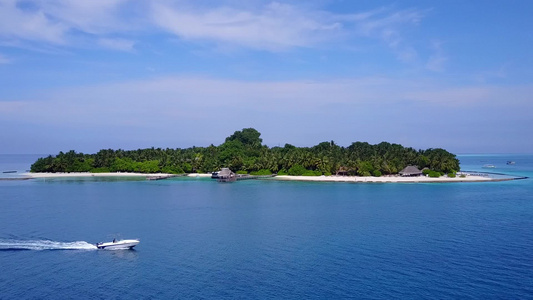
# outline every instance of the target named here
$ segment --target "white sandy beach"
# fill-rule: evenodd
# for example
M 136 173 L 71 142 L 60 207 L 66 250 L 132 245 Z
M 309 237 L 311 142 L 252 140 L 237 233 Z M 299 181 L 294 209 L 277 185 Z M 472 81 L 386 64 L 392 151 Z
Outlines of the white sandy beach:
M 458 176 L 454 178 L 444 177 L 434 178 L 423 176 L 410 177 L 392 176 L 373 177 L 351 176 L 296 176 L 280 175 L 269 179 L 274 180 L 297 181 L 330 182 L 346 182 L 369 183 L 419 183 L 442 182 L 475 182 L 498 181 L 503 180 L 485 176 L 469 175 L 462 177 Z M 115 173 L 74 173 L 28 173 L 22 174 L 27 177 L 34 178 L 54 178 L 77 177 L 143 177 L 147 178 L 156 177 L 173 176 L 172 174 L 158 173 L 154 174 L 132 173 L 125 173 L 121 172 Z M 186 175 L 189 177 L 199 177 L 203 178 L 210 177 L 210 173 L 194 173 Z
M 468 175 L 464 177 L 458 176 L 454 178 L 444 177 L 434 178 L 423 176 L 410 177 L 392 176 L 373 177 L 369 176 L 292 176 L 283 175 L 272 178 L 279 180 L 306 181 L 331 182 L 342 182 L 373 183 L 416 183 L 445 182 L 476 182 L 495 181 L 502 180 L 489 177 Z

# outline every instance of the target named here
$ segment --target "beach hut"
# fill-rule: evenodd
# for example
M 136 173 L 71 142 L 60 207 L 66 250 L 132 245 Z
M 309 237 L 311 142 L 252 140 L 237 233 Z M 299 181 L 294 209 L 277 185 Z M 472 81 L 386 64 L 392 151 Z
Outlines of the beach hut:
M 220 182 L 231 182 L 236 181 L 236 174 L 233 172 L 228 168 L 223 168 L 218 172 L 217 176 L 217 180 Z
M 398 173 L 404 177 L 416 176 L 420 176 L 422 175 L 422 171 L 420 171 L 417 167 L 413 166 L 408 166 Z
M 336 176 L 344 176 L 348 175 L 348 171 L 349 171 L 347 167 L 341 166 L 336 172 Z

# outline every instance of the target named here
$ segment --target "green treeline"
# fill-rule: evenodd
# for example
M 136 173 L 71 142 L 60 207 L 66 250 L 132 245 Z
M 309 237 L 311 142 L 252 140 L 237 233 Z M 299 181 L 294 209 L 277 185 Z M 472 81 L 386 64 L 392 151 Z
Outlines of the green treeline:
M 312 147 L 296 147 L 287 143 L 284 147 L 269 147 L 263 144 L 259 132 L 252 128 L 246 128 L 226 138 L 225 142 L 219 146 L 195 147 L 184 149 L 170 149 L 152 148 L 127 151 L 107 149 L 94 154 L 77 153 L 72 150 L 65 153 L 61 152 L 57 155 L 40 158 L 31 166 L 31 172 L 102 172 L 179 173 L 201 173 L 212 172 L 227 167 L 236 172 L 242 173 L 265 174 L 273 173 L 295 175 L 323 175 L 340 174 L 366 176 L 379 176 L 387 174 L 396 174 L 408 165 L 416 165 L 419 169 L 428 168 L 436 172 L 451 173 L 459 170 L 459 162 L 454 155 L 443 149 L 418 150 L 384 142 L 374 145 L 364 142 L 355 142 L 347 147 L 338 146 L 333 142 L 324 142 Z

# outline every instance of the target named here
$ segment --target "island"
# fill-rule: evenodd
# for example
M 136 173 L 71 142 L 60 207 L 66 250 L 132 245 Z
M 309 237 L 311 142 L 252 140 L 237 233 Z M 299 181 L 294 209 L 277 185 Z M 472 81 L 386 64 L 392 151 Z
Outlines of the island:
M 132 150 L 119 150 L 105 149 L 93 154 L 78 153 L 74 150 L 40 158 L 32 165 L 28 177 L 87 176 L 143 176 L 149 178 L 156 176 L 182 174 L 192 176 L 207 176 L 223 168 L 228 168 L 237 174 L 262 175 L 276 174 L 275 179 L 282 180 L 333 181 L 356 182 L 423 182 L 446 181 L 486 181 L 491 179 L 485 176 L 473 176 L 463 173 L 457 173 L 460 169 L 459 161 L 455 155 L 441 148 L 421 150 L 385 142 L 373 145 L 366 142 L 354 142 L 347 147 L 339 146 L 334 141 L 320 143 L 312 147 L 297 147 L 287 143 L 282 147 L 269 147 L 262 144 L 261 134 L 253 128 L 245 128 L 232 134 L 219 146 L 198 147 L 167 149 L 155 148 Z

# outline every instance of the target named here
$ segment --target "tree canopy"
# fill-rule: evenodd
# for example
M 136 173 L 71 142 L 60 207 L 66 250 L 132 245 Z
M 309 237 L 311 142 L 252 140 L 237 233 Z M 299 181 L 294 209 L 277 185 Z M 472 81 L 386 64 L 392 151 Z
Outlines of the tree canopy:
M 421 169 L 426 168 L 438 172 L 447 173 L 459 171 L 459 162 L 455 155 L 443 149 L 416 150 L 412 148 L 386 142 L 374 145 L 364 142 L 355 142 L 347 147 L 336 145 L 333 141 L 320 143 L 312 147 L 298 147 L 288 144 L 283 147 L 269 147 L 263 144 L 258 131 L 252 128 L 246 128 L 226 138 L 223 144 L 216 146 L 167 149 L 155 148 L 132 150 L 121 150 L 104 149 L 94 154 L 78 153 L 72 150 L 65 153 L 61 152 L 57 155 L 40 158 L 31 166 L 31 172 L 105 172 L 178 173 L 212 172 L 228 166 L 232 171 L 309 175 L 321 175 L 342 174 L 368 176 L 381 176 L 381 174 L 396 174 L 408 165 L 414 165 Z

